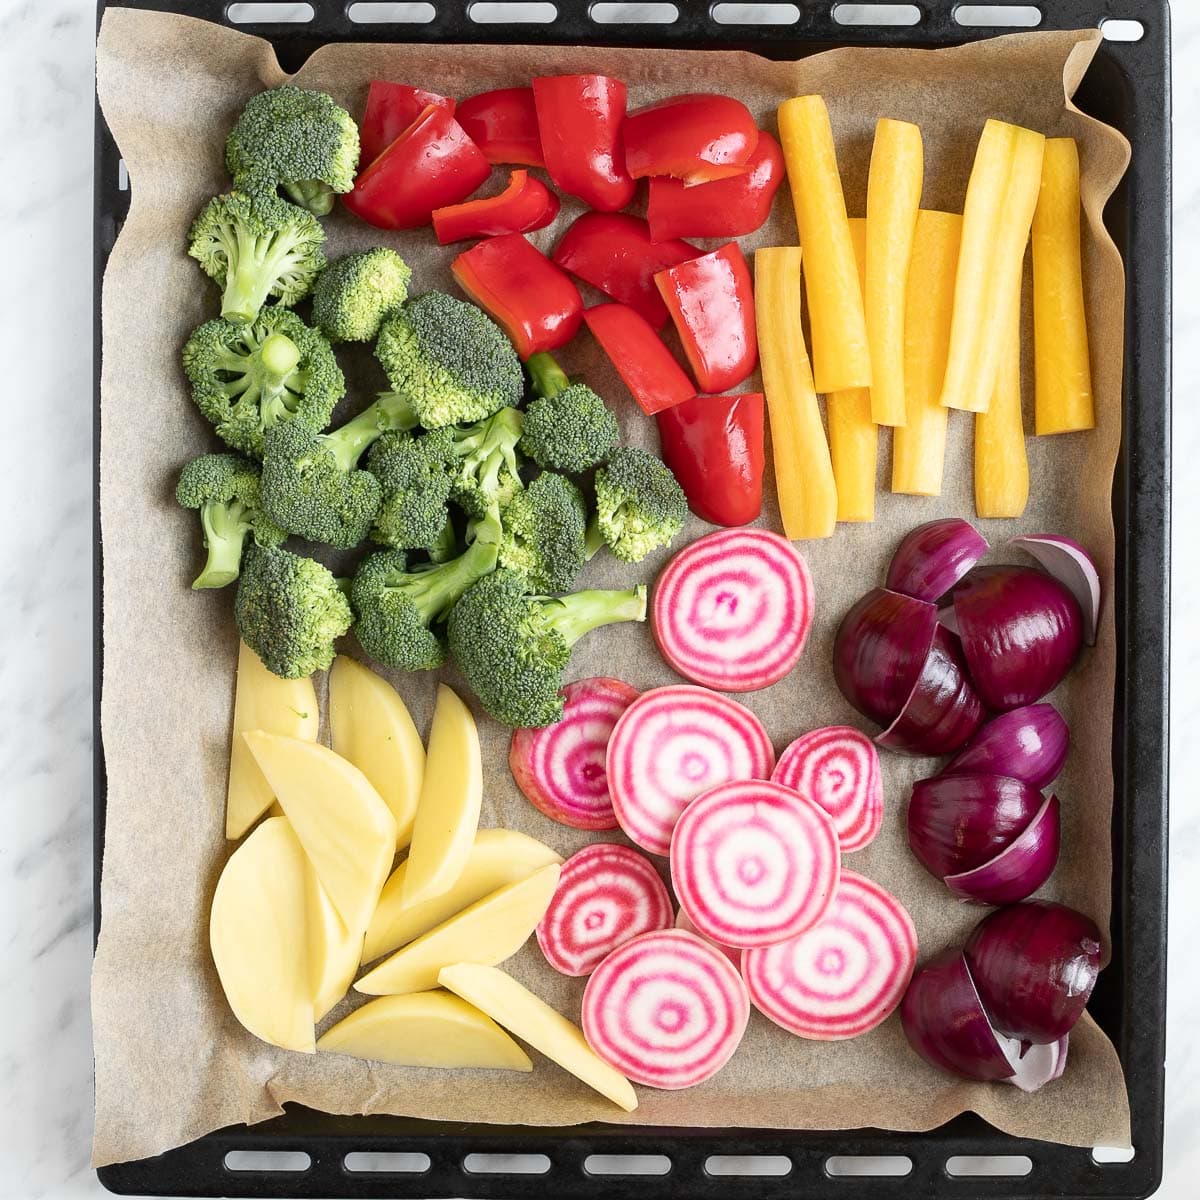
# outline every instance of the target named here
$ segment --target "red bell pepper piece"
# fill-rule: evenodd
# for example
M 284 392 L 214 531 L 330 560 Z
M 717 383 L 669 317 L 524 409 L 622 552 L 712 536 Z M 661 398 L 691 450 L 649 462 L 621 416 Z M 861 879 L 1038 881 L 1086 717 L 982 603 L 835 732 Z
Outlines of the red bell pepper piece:
M 612 298 L 633 308 L 656 329 L 661 329 L 670 316 L 655 285 L 654 276 L 658 271 L 700 255 L 701 251 L 685 242 L 677 240 L 654 242 L 646 221 L 629 215 L 588 212 L 582 215 L 568 228 L 554 250 L 553 259 L 557 264 Z
M 540 167 L 545 165 L 539 134 L 533 92 L 528 86 L 493 90 L 470 97 L 459 105 L 456 116 L 461 125 L 478 145 L 490 162 L 497 164 L 515 164 Z
M 757 144 L 759 133 L 756 123 L 744 104 L 733 98 L 715 94 L 700 93 L 675 96 L 648 105 L 628 115 L 623 129 L 626 165 L 632 178 L 667 175 L 692 183 L 700 183 L 742 174 Z
M 720 393 L 742 382 L 754 371 L 758 358 L 753 289 L 750 272 L 737 243 L 731 242 L 715 251 L 659 272 L 654 279 L 671 315 L 701 392 Z
M 762 393 L 720 396 L 700 396 L 657 414 L 662 456 L 685 491 L 692 511 L 705 521 L 724 526 L 746 525 L 758 518 L 762 509 L 764 458 L 764 398 Z
M 443 108 L 453 116 L 455 109 L 455 100 L 411 85 L 380 80 L 371 80 L 363 119 L 360 125 L 360 163 L 365 170 L 385 149 L 411 125 L 428 105 Z
M 566 75 L 534 78 L 532 82 L 540 139 L 547 169 L 554 183 L 562 190 L 583 200 L 592 208 L 605 212 L 616 212 L 630 203 L 636 186 L 626 169 L 624 148 L 621 136 L 626 107 L 626 87 L 621 81 L 601 75 Z
M 579 329 L 583 313 L 582 297 L 573 281 L 518 232 L 484 240 L 458 256 L 450 266 L 455 279 L 471 299 L 487 311 L 508 333 L 523 361 L 536 352 L 556 349 L 571 340 Z
M 744 236 L 759 229 L 768 217 L 774 197 L 785 176 L 784 160 L 778 141 L 764 130 L 743 174 L 725 179 L 689 186 L 677 179 L 657 176 L 649 181 L 647 218 L 651 236 L 657 241 L 680 237 L 729 238 Z
M 590 307 L 584 314 L 584 319 L 636 401 L 645 413 L 653 415 L 692 399 L 696 393 L 691 381 L 649 323 L 632 308 L 622 304 L 612 303 Z
M 471 239 L 539 229 L 551 223 L 559 211 L 560 201 L 541 181 L 529 175 L 525 169 L 512 171 L 508 186 L 500 194 L 433 210 L 432 221 L 437 239 L 441 245 Z
M 429 104 L 412 124 L 357 177 L 353 191 L 342 199 L 348 209 L 378 228 L 401 230 L 429 224 L 433 210 L 465 199 L 490 176 L 490 165 L 448 110 Z

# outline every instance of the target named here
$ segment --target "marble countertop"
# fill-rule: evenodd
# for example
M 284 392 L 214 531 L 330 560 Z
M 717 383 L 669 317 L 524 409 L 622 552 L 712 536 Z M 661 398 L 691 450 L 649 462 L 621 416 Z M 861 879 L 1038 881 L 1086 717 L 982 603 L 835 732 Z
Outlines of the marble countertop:
M 6 697 L 0 728 L 0 914 L 0 1198 L 74 1200 L 103 1193 L 89 1168 L 92 1090 L 88 991 L 91 942 L 91 297 L 91 214 L 94 0 L 0 0 L 0 151 L 8 184 L 0 196 L 0 244 L 15 296 L 0 324 L 0 360 L 8 364 L 10 385 L 3 390 L 5 426 L 26 425 L 31 410 L 56 421 L 54 458 L 30 448 L 0 473 L 6 567 L 0 571 L 0 608 L 11 617 L 0 634 L 0 695 Z M 1191 533 L 1200 523 L 1200 371 L 1187 349 L 1200 331 L 1200 149 L 1200 3 L 1176 0 L 1174 50 L 1176 128 L 1184 132 L 1175 157 L 1175 326 L 1176 358 L 1175 493 L 1173 656 L 1174 701 L 1172 855 L 1167 1161 L 1161 1198 L 1181 1200 L 1195 1195 L 1200 1166 L 1200 1084 L 1192 1074 L 1200 1065 L 1200 955 L 1193 958 L 1194 915 L 1200 908 L 1200 817 L 1189 787 L 1200 777 L 1200 625 L 1191 599 L 1200 589 L 1200 542 Z

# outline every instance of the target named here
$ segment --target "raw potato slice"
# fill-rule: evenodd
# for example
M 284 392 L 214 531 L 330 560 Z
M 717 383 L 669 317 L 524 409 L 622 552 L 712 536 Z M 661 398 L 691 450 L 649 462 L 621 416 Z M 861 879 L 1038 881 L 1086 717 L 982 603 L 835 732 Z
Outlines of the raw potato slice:
M 363 935 L 356 936 L 344 925 L 310 861 L 306 873 L 307 925 L 309 973 L 315 1021 L 319 1023 L 349 991 L 358 968 Z
M 306 860 L 298 839 L 286 818 L 271 818 L 263 822 L 228 860 L 216 886 L 210 916 L 210 946 L 221 984 L 234 1015 L 247 1030 L 264 1041 L 283 1048 L 309 1053 L 314 1051 L 314 1020 L 307 956 L 305 903 Z
M 477 829 L 482 800 L 482 765 L 478 731 L 469 709 L 451 688 L 440 684 L 430 732 L 425 771 L 402 892 L 405 904 L 417 904 L 449 891 L 465 869 Z
M 402 896 L 407 863 L 401 863 L 386 882 L 368 929 L 362 952 L 362 963 L 368 963 L 404 945 L 442 923 L 497 889 L 529 877 L 540 868 L 561 862 L 561 857 L 546 845 L 520 832 L 503 829 L 491 829 L 478 831 L 462 874 L 453 887 L 441 895 L 414 905 L 405 904 Z
M 395 823 L 390 811 L 360 770 L 324 746 L 252 730 L 243 735 L 284 810 L 341 919 L 349 930 L 365 930 L 394 857 Z
M 391 810 L 397 826 L 396 850 L 402 850 L 410 844 L 425 767 L 425 750 L 411 716 L 401 697 L 388 682 L 353 659 L 338 655 L 329 675 L 329 712 L 333 750 L 360 769 Z
M 454 1069 L 477 1068 L 531 1072 L 533 1065 L 527 1054 L 493 1020 L 457 996 L 443 991 L 428 991 L 404 995 L 383 997 L 367 1003 L 327 1031 L 317 1043 L 317 1050 L 402 1066 Z
M 514 1034 L 627 1112 L 638 1108 L 637 1096 L 629 1081 L 592 1051 L 579 1028 L 511 977 L 494 967 L 460 963 L 446 967 L 440 974 L 439 982 L 485 1013 Z
M 226 838 L 238 840 L 273 803 L 274 793 L 241 736 L 246 731 L 258 729 L 315 743 L 319 732 L 319 706 L 311 678 L 285 680 L 271 673 L 245 643 L 239 643 L 239 650 L 227 797 Z
M 492 965 L 503 961 L 516 952 L 532 933 L 548 906 L 557 885 L 560 867 L 553 863 L 526 879 L 499 889 L 397 952 L 356 983 L 356 990 L 371 995 L 399 994 L 426 990 L 437 985 L 438 973 L 442 967 L 459 962 L 471 962 Z

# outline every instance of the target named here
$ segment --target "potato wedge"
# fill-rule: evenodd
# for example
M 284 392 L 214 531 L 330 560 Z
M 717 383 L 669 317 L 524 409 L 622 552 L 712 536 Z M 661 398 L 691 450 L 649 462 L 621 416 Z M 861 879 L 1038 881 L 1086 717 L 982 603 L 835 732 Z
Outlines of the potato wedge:
M 310 861 L 306 873 L 307 928 L 309 975 L 314 1008 L 314 1020 L 319 1023 L 350 990 L 361 956 L 362 934 L 350 931 L 340 917 Z

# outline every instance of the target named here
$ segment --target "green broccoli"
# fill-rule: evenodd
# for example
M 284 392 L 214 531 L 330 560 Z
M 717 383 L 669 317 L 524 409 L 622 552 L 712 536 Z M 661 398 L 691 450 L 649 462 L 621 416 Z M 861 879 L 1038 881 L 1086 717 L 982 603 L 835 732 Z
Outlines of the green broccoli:
M 523 487 L 519 473 L 519 462 L 515 448 L 521 436 L 522 414 L 513 408 L 503 408 L 492 416 L 470 425 L 446 427 L 424 433 L 416 441 L 430 460 L 444 464 L 450 474 L 453 500 L 472 518 L 480 520 L 495 504 L 504 508 Z
M 587 511 L 583 496 L 578 487 L 564 476 L 544 471 L 512 499 L 502 512 L 504 534 L 498 559 L 503 567 L 518 571 L 524 575 L 531 590 L 541 593 L 565 592 L 572 587 L 586 560 L 585 542 Z
M 182 352 L 184 370 L 191 383 L 194 401 L 219 435 L 232 448 L 259 458 L 263 453 L 263 430 L 281 420 L 295 420 L 316 431 L 325 427 L 334 408 L 345 392 L 345 381 L 332 350 L 324 338 L 289 310 L 272 307 L 264 309 L 252 324 L 235 324 L 219 318 L 204 323 L 192 333 Z
M 410 301 L 381 326 L 375 352 L 394 391 L 410 398 L 417 411 L 420 424 L 428 429 L 482 420 L 503 407 L 519 404 L 525 388 L 519 358 L 503 331 L 479 308 L 441 292 L 430 292 Z
M 538 398 L 527 404 L 521 450 L 541 467 L 578 474 L 606 461 L 619 441 L 619 427 L 616 417 L 598 394 L 584 384 L 571 382 L 548 353 L 540 352 L 531 356 L 527 363 Z
M 589 631 L 605 624 L 646 620 L 646 590 L 644 586 L 622 591 L 584 591 L 556 599 L 528 595 L 524 575 L 503 568 L 475 583 L 452 608 L 447 627 L 450 652 L 488 714 L 511 727 L 535 727 L 556 723 L 563 715 L 562 677 L 575 643 Z
M 686 496 L 671 471 L 661 460 L 641 449 L 625 447 L 615 451 L 607 464 L 598 471 L 595 480 L 597 512 L 588 530 L 588 558 L 604 543 L 616 557 L 630 563 L 639 562 L 655 549 L 668 544 L 682 530 L 687 514 Z
M 211 199 L 197 216 L 190 230 L 188 252 L 223 290 L 221 315 L 229 321 L 253 322 L 270 297 L 283 307 L 292 307 L 305 297 L 324 264 L 324 232 L 312 214 L 269 194 L 250 195 L 237 190 Z
M 334 640 L 348 631 L 354 618 L 340 583 L 324 565 L 279 548 L 250 547 L 247 552 L 235 601 L 235 619 L 243 640 L 273 673 L 284 678 L 300 678 L 329 667 L 335 655 Z
M 367 342 L 375 338 L 383 321 L 405 303 L 412 271 L 392 249 L 378 247 L 361 253 L 346 255 L 331 262 L 318 278 L 313 290 L 313 321 L 331 341 Z
M 353 188 L 360 152 L 358 128 L 351 116 L 325 93 L 285 85 L 260 93 L 249 100 L 226 140 L 226 165 L 239 188 L 282 188 L 293 202 L 319 217 L 330 213 L 335 193 L 347 193 Z
M 499 528 L 498 517 L 493 513 L 480 525 L 475 539 L 461 555 L 438 565 L 411 569 L 404 551 L 380 551 L 365 557 L 354 576 L 351 591 L 351 604 L 357 616 L 356 633 L 365 652 L 383 664 L 403 670 L 433 669 L 443 664 L 446 655 L 443 639 L 430 627 L 439 622 L 472 584 L 496 569 Z
M 398 550 L 429 549 L 438 545 L 449 522 L 448 504 L 451 493 L 451 479 L 446 458 L 430 456 L 407 432 L 388 432 L 370 448 L 365 468 L 380 482 L 383 500 L 372 530 L 374 540 Z
M 460 551 L 458 536 L 452 519 L 448 518 L 442 530 L 433 544 L 428 549 L 429 560 L 433 563 L 444 563 L 455 557 Z
M 341 548 L 353 548 L 366 539 L 383 500 L 379 480 L 356 466 L 364 453 L 386 431 L 412 429 L 416 416 L 399 395 L 384 395 L 355 418 L 335 430 L 321 435 L 296 421 L 280 422 L 269 428 L 264 435 L 263 502 L 269 516 L 290 533 Z
M 238 577 L 247 536 L 252 534 L 256 545 L 277 546 L 285 540 L 286 533 L 268 519 L 261 506 L 259 468 L 238 454 L 221 453 L 203 455 L 189 462 L 181 472 L 176 491 L 177 501 L 185 508 L 200 510 L 203 543 L 207 550 L 206 566 L 192 584 L 195 589 L 224 587 Z

